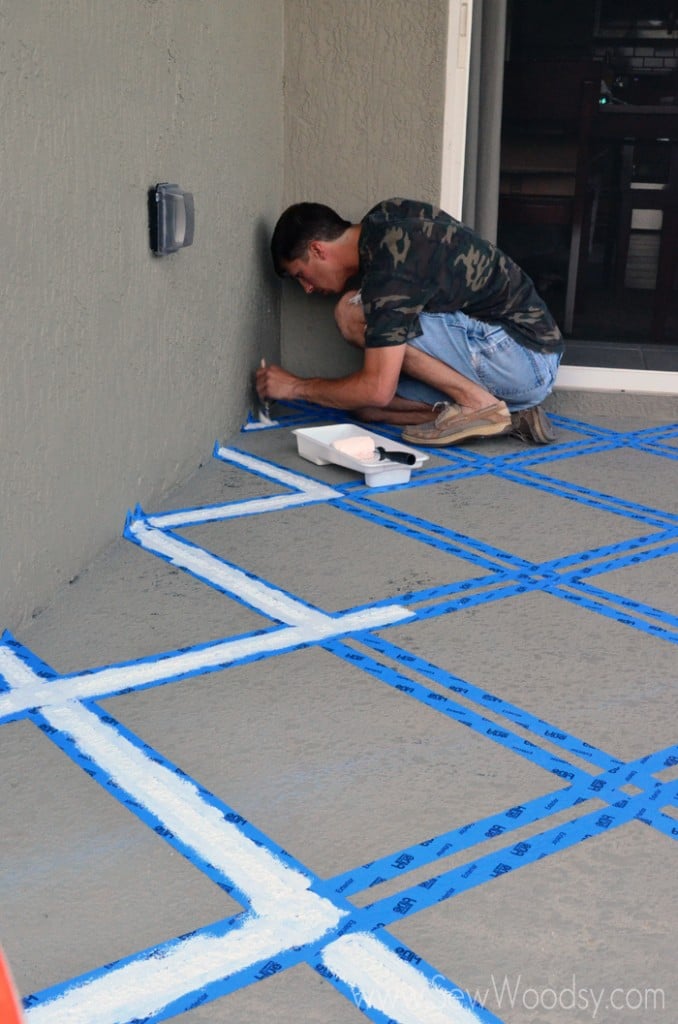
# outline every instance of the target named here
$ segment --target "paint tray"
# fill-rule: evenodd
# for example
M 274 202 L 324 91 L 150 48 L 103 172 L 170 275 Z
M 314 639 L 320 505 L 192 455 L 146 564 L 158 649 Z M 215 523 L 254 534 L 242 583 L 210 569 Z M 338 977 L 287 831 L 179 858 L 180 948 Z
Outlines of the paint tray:
M 382 436 L 350 423 L 308 428 L 299 428 L 292 431 L 296 436 L 299 455 L 318 466 L 333 463 L 364 474 L 366 486 L 375 487 L 406 483 L 410 480 L 412 470 L 420 467 L 429 456 L 387 437 Z M 333 441 L 358 436 L 366 436 L 372 439 L 375 446 L 380 446 L 387 450 L 405 452 L 415 456 L 415 465 L 404 465 L 376 458 L 368 461 L 358 459 L 331 446 Z

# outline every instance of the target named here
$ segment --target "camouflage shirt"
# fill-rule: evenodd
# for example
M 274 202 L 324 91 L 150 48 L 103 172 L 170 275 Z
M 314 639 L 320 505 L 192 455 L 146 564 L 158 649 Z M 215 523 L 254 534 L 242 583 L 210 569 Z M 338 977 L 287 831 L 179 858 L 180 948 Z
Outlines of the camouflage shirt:
M 462 311 L 472 318 L 501 326 L 519 343 L 538 351 L 562 352 L 564 346 L 561 332 L 531 280 L 510 257 L 442 210 L 427 203 L 403 199 L 390 199 L 377 204 L 362 220 L 359 244 L 361 291 L 366 320 L 366 347 L 379 347 L 401 344 L 421 334 L 418 314 Z

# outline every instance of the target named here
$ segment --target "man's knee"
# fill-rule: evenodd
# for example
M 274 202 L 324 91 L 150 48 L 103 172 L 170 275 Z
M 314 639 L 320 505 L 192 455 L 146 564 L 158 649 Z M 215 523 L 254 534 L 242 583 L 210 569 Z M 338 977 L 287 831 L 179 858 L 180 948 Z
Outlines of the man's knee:
M 336 304 L 334 314 L 337 326 L 344 339 L 356 347 L 364 348 L 365 320 L 361 303 L 353 301 L 359 293 L 354 290 L 345 293 Z

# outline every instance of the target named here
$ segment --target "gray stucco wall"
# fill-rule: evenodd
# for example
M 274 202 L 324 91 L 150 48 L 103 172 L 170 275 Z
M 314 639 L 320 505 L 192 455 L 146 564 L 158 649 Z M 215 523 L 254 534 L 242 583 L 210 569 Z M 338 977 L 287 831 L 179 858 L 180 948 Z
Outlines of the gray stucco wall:
M 3 258 L 0 313 L 0 473 L 2 528 L 0 551 L 0 626 L 16 629 L 103 546 L 121 533 L 126 511 L 138 502 L 150 509 L 163 491 L 209 456 L 215 439 L 236 430 L 246 413 L 246 382 L 261 353 L 276 359 L 279 345 L 279 287 L 268 267 L 268 236 L 282 203 L 282 0 L 252 0 L 246 3 L 199 0 L 0 0 L 0 114 L 3 136 L 0 152 L 0 235 Z M 153 257 L 148 244 L 147 188 L 161 180 L 177 181 L 195 194 L 196 230 L 194 246 L 162 259 Z
M 327 203 L 348 219 L 357 220 L 379 199 L 397 195 L 440 201 L 448 0 L 285 0 L 285 177 L 284 206 L 304 199 Z M 306 296 L 293 283 L 283 286 L 282 349 L 285 367 L 302 375 L 339 376 L 357 365 L 357 355 L 340 340 L 332 319 L 333 300 Z

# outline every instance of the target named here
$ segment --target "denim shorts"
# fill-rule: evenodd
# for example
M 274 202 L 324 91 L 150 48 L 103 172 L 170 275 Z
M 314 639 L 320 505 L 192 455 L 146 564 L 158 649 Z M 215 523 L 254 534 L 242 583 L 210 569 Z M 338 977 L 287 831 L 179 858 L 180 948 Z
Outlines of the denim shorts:
M 476 320 L 457 310 L 453 313 L 420 314 L 420 322 L 423 333 L 407 343 L 445 363 L 498 398 L 504 400 L 511 411 L 516 411 L 540 404 L 552 390 L 560 360 L 560 354 L 537 352 L 522 345 L 509 336 L 503 327 Z M 440 401 L 450 401 L 449 396 L 426 384 L 402 374 L 398 384 L 397 393 L 401 397 L 430 404 Z

